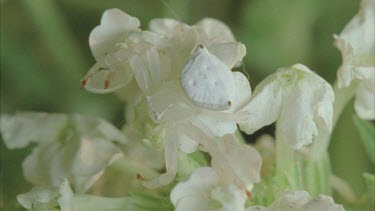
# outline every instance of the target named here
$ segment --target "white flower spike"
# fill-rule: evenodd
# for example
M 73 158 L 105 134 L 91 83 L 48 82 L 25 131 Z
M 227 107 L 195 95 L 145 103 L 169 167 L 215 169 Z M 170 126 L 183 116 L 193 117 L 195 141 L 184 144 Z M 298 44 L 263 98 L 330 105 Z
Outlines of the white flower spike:
M 356 97 L 354 106 L 357 113 L 362 119 L 371 120 L 375 120 L 375 39 L 374 41 L 375 34 L 375 14 L 375 0 L 363 0 L 361 3 L 360 9 L 358 13 L 345 27 L 340 35 L 334 35 L 336 47 L 341 51 L 343 62 L 337 73 L 338 77 L 338 84 L 339 88 L 348 87 L 354 80 L 358 80 L 359 82 L 356 93 Z
M 252 101 L 236 114 L 240 116 L 244 119 L 239 124 L 241 129 L 250 134 L 264 126 L 277 121 L 277 129 L 283 140 L 287 142 L 293 148 L 298 149 L 305 145 L 310 144 L 318 133 L 318 129 L 322 129 L 328 132 L 331 132 L 334 94 L 331 85 L 325 81 L 305 66 L 300 64 L 297 64 L 287 68 L 282 68 L 272 75 L 268 77 L 256 87 L 251 100 Z

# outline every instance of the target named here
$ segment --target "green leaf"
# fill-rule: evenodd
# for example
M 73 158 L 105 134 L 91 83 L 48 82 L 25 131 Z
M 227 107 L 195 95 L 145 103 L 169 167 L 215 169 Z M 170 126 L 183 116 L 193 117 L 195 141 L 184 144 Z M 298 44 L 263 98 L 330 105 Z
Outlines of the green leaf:
M 368 173 L 364 173 L 363 175 L 365 179 L 365 181 L 368 191 L 367 190 L 368 201 L 369 207 L 367 208 L 371 208 L 368 210 L 373 210 L 375 205 L 375 176 L 372 174 Z
M 373 164 L 375 164 L 375 129 L 373 124 L 367 121 L 361 119 L 356 116 L 353 118 L 354 122 L 355 126 L 356 126 L 361 138 L 370 159 Z

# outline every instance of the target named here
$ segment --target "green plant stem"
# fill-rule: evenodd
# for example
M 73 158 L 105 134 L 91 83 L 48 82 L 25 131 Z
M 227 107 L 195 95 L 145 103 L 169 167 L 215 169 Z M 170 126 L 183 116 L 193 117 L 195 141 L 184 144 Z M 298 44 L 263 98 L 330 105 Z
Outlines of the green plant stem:
M 298 189 L 302 188 L 301 180 L 300 175 L 300 164 L 297 159 L 297 156 L 294 150 L 287 144 L 285 140 L 282 140 L 282 136 L 280 134 L 278 129 L 276 129 L 276 163 L 277 175 L 281 177 L 285 177 L 291 189 Z

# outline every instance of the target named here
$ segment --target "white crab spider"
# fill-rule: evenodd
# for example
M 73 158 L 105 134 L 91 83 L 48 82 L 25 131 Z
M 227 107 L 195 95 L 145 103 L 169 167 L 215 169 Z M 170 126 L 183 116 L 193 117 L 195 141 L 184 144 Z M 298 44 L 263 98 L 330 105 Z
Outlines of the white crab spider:
M 197 46 L 190 60 L 183 69 L 181 76 L 181 83 L 187 95 L 194 103 L 207 109 L 220 111 L 230 109 L 234 96 L 235 90 L 235 81 L 231 71 L 227 65 L 226 65 L 218 58 L 210 52 L 202 45 Z

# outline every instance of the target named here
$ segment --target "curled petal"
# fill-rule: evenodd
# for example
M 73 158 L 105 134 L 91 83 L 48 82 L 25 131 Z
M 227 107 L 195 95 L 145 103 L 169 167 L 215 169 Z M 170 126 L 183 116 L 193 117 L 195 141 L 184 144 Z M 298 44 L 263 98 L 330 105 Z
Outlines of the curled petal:
M 236 114 L 242 120 L 238 122 L 240 128 L 247 133 L 251 134 L 257 130 L 276 121 L 280 114 L 281 109 L 282 105 L 282 88 L 276 80 L 276 76 L 274 75 L 267 78 L 256 87 L 250 102 Z
M 127 32 L 135 30 L 139 30 L 140 23 L 138 19 L 132 17 L 118 9 L 109 9 L 103 13 L 100 25 L 94 28 L 91 33 L 89 38 L 89 42 L 91 50 L 96 60 L 99 61 L 102 57 L 111 52 L 117 43 L 121 42 L 121 39 L 125 36 Z

